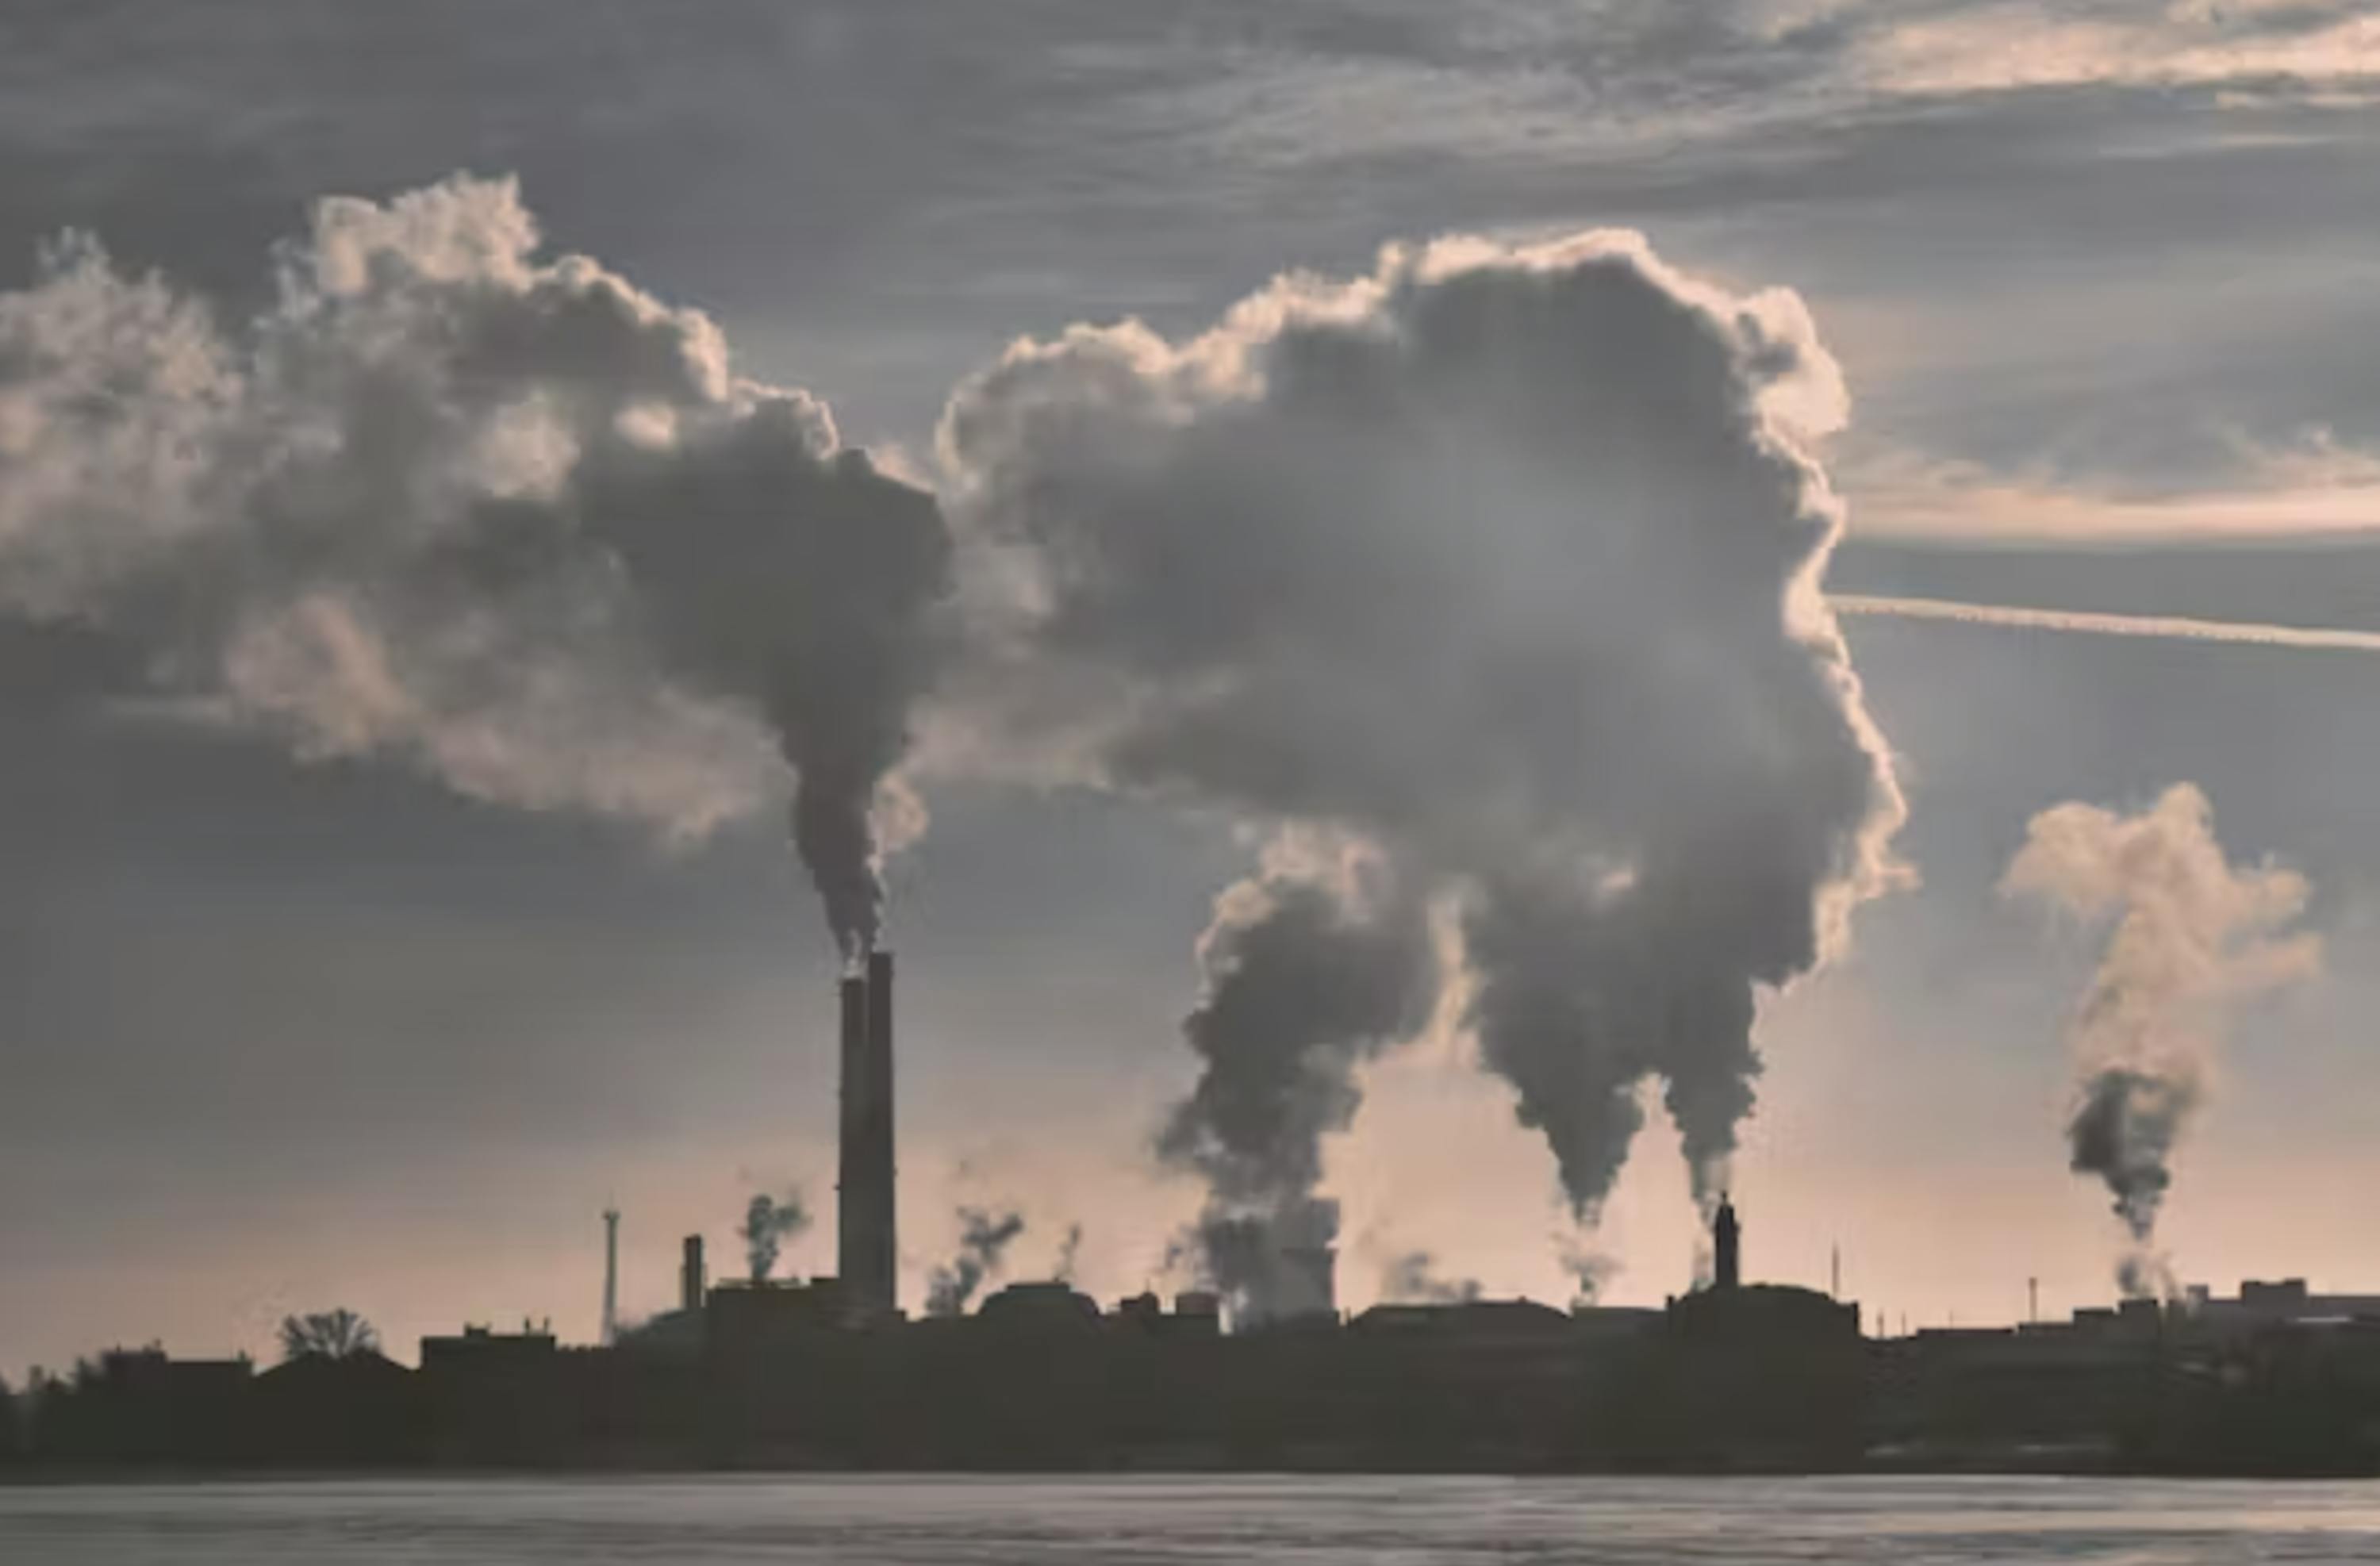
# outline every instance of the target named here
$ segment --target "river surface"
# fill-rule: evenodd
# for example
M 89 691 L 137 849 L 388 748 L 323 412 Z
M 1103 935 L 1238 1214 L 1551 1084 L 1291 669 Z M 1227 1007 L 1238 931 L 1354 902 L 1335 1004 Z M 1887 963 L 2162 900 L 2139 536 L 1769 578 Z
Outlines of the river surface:
M 0 1487 L 0 1560 L 11 1566 L 115 1566 L 162 1561 L 225 1566 L 535 1566 L 573 1561 L 710 1566 L 764 1561 L 877 1566 L 917 1563 L 1294 1563 L 1300 1566 L 1525 1563 L 1888 1562 L 1895 1566 L 2033 1561 L 2122 1563 L 2380 1562 L 2380 1484 L 2121 1481 L 2017 1478 L 1568 1479 L 1225 1477 L 1039 1479 L 776 1476 L 344 1481 Z

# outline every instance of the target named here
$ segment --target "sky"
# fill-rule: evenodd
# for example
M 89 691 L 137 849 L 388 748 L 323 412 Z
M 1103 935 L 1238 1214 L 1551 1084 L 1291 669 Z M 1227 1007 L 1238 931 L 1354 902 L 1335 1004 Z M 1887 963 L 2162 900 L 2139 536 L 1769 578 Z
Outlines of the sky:
M 1332 545 L 1341 507 L 1405 517 L 1405 493 L 1446 476 L 1451 516 L 1629 516 L 1649 485 L 1697 516 L 1794 474 L 1781 525 L 1822 512 L 1843 528 L 1825 587 L 1875 603 L 1841 619 L 1841 668 L 1857 672 L 1782 761 L 1708 709 L 1647 721 L 1649 772 L 1585 767 L 1584 804 L 1557 816 L 1681 842 L 1672 755 L 1735 777 L 1885 783 L 1828 822 L 1828 877 L 1857 879 L 1845 844 L 1880 829 L 1900 868 L 1865 883 L 1825 951 L 1750 958 L 1761 1065 L 1726 1181 L 1744 1216 L 1747 1270 L 1806 1285 L 1840 1270 L 1874 1321 L 2004 1320 L 2104 1302 L 2128 1242 L 2107 1191 L 2069 1168 L 2083 998 L 2118 965 L 2111 932 L 2180 930 L 2207 966 L 2175 982 L 2197 1103 L 2173 1156 L 2155 1241 L 2176 1278 L 2380 1290 L 2366 1020 L 2380 952 L 2380 690 L 2371 645 L 2104 633 L 2058 614 L 2380 633 L 2380 6 L 2095 0 L 552 0 L 361 7 L 265 0 L 18 5 L 0 21 L 0 1373 L 161 1338 L 176 1354 L 267 1351 L 285 1311 L 361 1311 L 402 1358 L 423 1331 L 548 1317 L 566 1338 L 597 1329 L 601 1212 L 622 1212 L 623 1303 L 662 1308 L 683 1233 L 737 1255 L 733 1229 L 756 1189 L 832 1209 L 836 948 L 787 838 L 770 725 L 732 667 L 761 649 L 898 706 L 853 669 L 939 670 L 910 727 L 923 737 L 887 774 L 925 815 L 886 827 L 889 943 L 901 966 L 903 1293 L 914 1309 L 965 1207 L 1016 1207 L 1013 1277 L 1054 1266 L 1079 1222 L 1078 1280 L 1105 1297 L 1184 1284 L 1178 1241 L 1244 1170 L 1162 1151 L 1203 1062 L 1201 936 L 1243 878 L 1364 901 L 1305 859 L 1286 869 L 1279 790 L 1162 746 L 1098 747 L 1027 704 L 1005 664 L 900 594 L 739 591 L 760 567 L 733 528 L 613 547 L 650 580 L 689 586 L 662 664 L 538 662 L 580 624 L 548 600 L 491 598 L 493 644 L 528 674 L 487 698 L 452 643 L 453 584 L 419 554 L 350 543 L 417 504 L 426 453 L 395 447 L 371 486 L 298 491 L 242 477 L 230 494 L 128 466 L 104 418 L 179 376 L 146 437 L 168 452 L 299 441 L 466 297 L 341 280 L 342 244 L 506 302 L 567 289 L 564 255 L 587 255 L 665 360 L 538 361 L 538 385 L 646 376 L 629 412 L 659 407 L 668 433 L 571 425 L 572 452 L 645 501 L 753 451 L 856 515 L 937 492 L 958 543 L 949 563 L 920 554 L 884 580 L 979 603 L 1000 550 L 1069 542 L 1037 506 L 1145 519 L 1148 556 L 1078 538 L 1121 580 L 1030 634 L 1031 696 L 1129 675 L 1143 697 L 1189 700 L 1201 680 L 1309 670 L 1338 701 L 1361 698 L 1333 627 L 1384 656 L 1416 711 L 1403 727 L 1446 769 L 1418 807 L 1351 785 L 1314 809 L 1384 849 L 1383 905 L 1490 881 L 1492 824 L 1437 807 L 1499 772 L 1512 733 L 1421 716 L 1439 656 L 1487 656 L 1468 626 L 1524 611 L 1553 637 L 1719 648 L 1773 674 L 1788 643 L 1728 631 L 1655 533 L 1609 568 L 1660 592 L 1605 592 L 1500 554 L 1418 580 L 1477 594 L 1417 623 L 1415 654 L 1346 593 L 1306 603 L 1214 554 L 1283 484 Z M 1524 1072 L 1484 1069 L 1479 1030 L 1451 1002 L 1346 1048 L 1360 1107 L 1316 1141 L 1345 1305 L 1361 1306 L 1416 1251 L 1491 1293 L 1567 1301 L 1591 1252 L 1603 1299 L 1656 1305 L 1694 1279 L 1699 1220 L 1658 1092 L 1615 1183 L 1584 1227 L 1552 1147 L 1514 1117 Z M 1647 439 L 1618 443 L 1579 421 L 1481 479 L 1429 366 L 1342 366 L 1352 397 L 1373 373 L 1426 404 L 1416 443 L 1368 457 L 1281 385 L 1233 385 L 1207 346 L 1273 352 L 1276 314 L 1350 317 L 1603 267 L 1633 299 L 1573 383 L 1560 351 L 1492 335 L 1535 407 L 1586 409 Z M 2156 899 L 2180 880 L 2052 905 L 2002 880 L 2044 810 L 2147 811 L 2171 785 L 2201 789 L 2237 885 L 2267 862 L 2305 880 L 2279 939 L 2320 954 L 2287 974 L 2240 975 L 2239 929 L 2176 921 Z M 251 636 L 256 604 L 170 552 L 190 527 L 229 528 L 275 600 L 369 580 L 410 705 L 357 715 Z M 69 396 L 35 385 L 31 299 L 95 236 L 126 293 L 68 354 L 107 370 Z M 133 302 L 144 277 L 261 346 L 216 375 L 214 348 Z M 1764 424 L 1706 429 L 1703 382 L 1674 368 L 1710 342 Z M 547 426 L 462 456 L 508 467 L 503 498 L 540 503 Z M 147 641 L 153 554 L 192 642 Z M 433 255 L 532 213 L 540 243 Z M 1481 237 L 1455 260 L 1383 262 L 1381 248 Z M 831 1216 L 788 1249 L 795 1271 L 832 1266 Z M 1646 700 L 1740 693 L 1644 674 Z M 1578 250 L 1572 236 L 1633 229 L 1643 249 Z M 1911 599 L 1978 606 L 1959 618 L 1890 612 Z M 1111 471 L 1103 452 L 1144 454 L 1158 480 Z

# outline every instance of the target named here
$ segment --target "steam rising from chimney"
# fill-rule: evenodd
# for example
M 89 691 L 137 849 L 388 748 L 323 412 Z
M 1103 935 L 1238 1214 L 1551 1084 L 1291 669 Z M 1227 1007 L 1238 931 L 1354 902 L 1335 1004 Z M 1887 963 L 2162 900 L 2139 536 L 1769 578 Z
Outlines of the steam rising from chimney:
M 1901 798 L 1818 582 L 1842 522 L 1815 449 L 1849 414 L 1840 374 L 1791 292 L 1731 296 L 1668 268 L 1639 236 L 1601 231 L 1519 247 L 1467 237 L 1390 249 L 1363 278 L 1283 277 L 1181 344 L 1132 322 L 1019 345 L 953 394 L 940 443 L 966 572 L 935 499 L 844 446 L 819 400 L 735 374 L 719 329 L 579 256 L 548 257 L 512 183 L 457 177 L 383 204 L 333 198 L 281 257 L 277 302 L 232 334 L 161 280 L 127 278 L 88 240 L 62 244 L 30 289 L 0 296 L 0 612 L 93 624 L 136 649 L 192 712 L 282 734 L 300 756 L 399 756 L 471 797 L 625 817 L 686 838 L 771 804 L 793 772 L 793 832 L 847 957 L 879 942 L 881 854 L 923 819 L 903 780 L 915 710 L 931 694 L 936 761 L 953 770 L 1009 767 L 1232 813 L 1274 846 L 1259 873 L 1224 895 L 1199 954 L 1208 988 L 1185 1029 L 1202 1075 L 1162 1135 L 1162 1155 L 1207 1181 L 1205 1263 L 1257 1309 L 1286 1253 L 1328 1246 L 1338 1220 L 1319 1187 L 1319 1141 L 1354 1113 L 1356 1067 L 1432 1017 L 1446 979 L 1432 920 L 1450 929 L 1480 1055 L 1553 1151 L 1570 1211 L 1591 1225 L 1637 1127 L 1637 1086 L 1659 1078 L 1706 1202 L 1719 1187 L 1761 1064 L 1749 1035 L 1758 989 L 1790 983 L 1840 940 L 1848 909 L 1888 883 Z
M 937 1267 L 930 1275 L 927 1308 L 929 1316 L 948 1317 L 961 1316 L 982 1284 L 1002 1272 L 1006 1249 L 1026 1228 L 1022 1214 L 1011 1208 L 996 1216 L 980 1208 L 962 1208 L 958 1210 L 962 1230 L 959 1250 L 948 1264 Z
M 800 1191 L 795 1189 L 780 1199 L 763 1192 L 751 1196 L 740 1233 L 745 1242 L 749 1277 L 754 1283 L 767 1282 L 775 1269 L 783 1244 L 808 1230 L 812 1220 Z
M 1204 1176 L 1209 1194 L 1196 1233 L 1200 1269 L 1246 1319 L 1263 1320 L 1281 1313 L 1302 1292 L 1283 1267 L 1288 1252 L 1330 1246 L 1338 1228 L 1337 1204 L 1319 1196 L 1322 1137 L 1349 1124 L 1358 1099 L 1353 1074 L 1360 1062 L 1415 1032 L 1427 1021 L 1438 977 L 1427 919 L 1379 864 L 1351 849 L 1335 858 L 1277 844 L 1269 872 L 1226 892 L 1198 951 L 1206 993 L 1183 1027 L 1204 1066 L 1190 1097 L 1175 1107 L 1158 1141 L 1163 1159 Z
M 399 756 L 466 795 L 531 808 L 583 808 L 689 838 L 763 806 L 783 787 L 772 752 L 794 770 L 794 834 L 846 953 L 872 944 L 880 917 L 880 820 L 914 833 L 917 810 L 897 782 L 913 705 L 938 662 L 934 609 L 948 589 L 951 543 L 934 499 L 840 444 L 826 407 L 806 393 L 739 377 L 711 321 L 656 299 L 583 255 L 540 259 L 538 230 L 512 182 L 455 177 L 382 205 L 341 196 L 316 204 L 310 237 L 279 251 L 277 302 L 235 334 L 163 280 L 120 274 L 92 239 L 71 237 L 50 250 L 31 288 L 0 295 L 0 612 L 94 625 L 136 651 L 191 715 L 276 733 L 301 757 Z
M 1053 1264 L 1051 1276 L 1053 1281 L 1072 1284 L 1076 1281 L 1080 1249 L 1085 1235 L 1084 1225 L 1077 1221 L 1069 1224 Z
M 1380 1284 L 1381 1298 L 1391 1303 L 1445 1304 L 1467 1304 L 1480 1299 L 1483 1291 L 1479 1282 L 1473 1279 L 1448 1279 L 1438 1273 L 1435 1256 L 1426 1250 L 1415 1250 L 1394 1256 L 1383 1269 Z
M 1351 1064 L 1427 1015 L 1439 979 L 1413 934 L 1426 907 L 1451 911 L 1482 1060 L 1514 1086 L 1518 1118 L 1548 1139 L 1571 1211 L 1592 1224 L 1638 1125 L 1637 1085 L 1659 1077 L 1706 1207 L 1721 1187 L 1761 1063 L 1749 1036 L 1758 990 L 1788 984 L 1841 941 L 1850 907 L 1899 878 L 1886 848 L 1904 808 L 1819 581 L 1843 519 L 1814 453 L 1848 415 L 1840 377 L 1793 294 L 1730 295 L 1671 271 L 1637 235 L 1599 231 L 1524 247 L 1470 238 L 1390 249 L 1365 278 L 1283 277 L 1184 343 L 1131 322 L 1021 344 L 953 398 L 941 434 L 954 516 L 1013 568 L 986 617 L 1013 677 L 995 731 L 1010 751 L 1033 734 L 1091 783 L 1232 809 L 1262 832 L 1285 823 L 1360 844 L 1394 873 L 1395 899 L 1375 913 L 1269 874 L 1233 890 L 1202 947 L 1210 992 L 1187 1030 L 1204 1072 L 1164 1150 L 1208 1177 L 1211 1236 L 1244 1240 L 1246 1220 L 1329 1231 L 1310 1149 L 1354 1111 Z
M 2155 1229 L 2172 1178 L 2172 1155 L 2189 1122 L 2211 1088 L 2216 1047 L 2238 1006 L 2255 995 L 2317 975 L 2323 959 L 2319 936 L 2293 929 L 2311 894 L 2303 876 L 2274 865 L 2228 864 L 2214 832 L 2210 802 L 2197 786 L 2182 783 L 2138 815 L 2125 816 L 2073 801 L 2036 814 L 2002 881 L 2003 894 L 2034 898 L 2107 931 L 2107 948 L 2068 1029 L 2078 1072 L 2077 1101 L 2068 1128 L 2071 1168 L 2104 1182 L 2129 1239 L 2117 1276 L 2129 1295 L 2170 1293 L 2171 1275 L 2155 1243 Z

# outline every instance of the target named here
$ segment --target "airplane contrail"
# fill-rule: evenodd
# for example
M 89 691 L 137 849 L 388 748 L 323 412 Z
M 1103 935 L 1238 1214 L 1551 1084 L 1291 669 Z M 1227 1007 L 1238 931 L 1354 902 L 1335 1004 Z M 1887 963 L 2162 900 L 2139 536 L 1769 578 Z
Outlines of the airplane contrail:
M 1931 599 L 1853 594 L 1829 594 L 1828 602 L 1840 614 L 1942 621 L 1986 626 L 2038 629 L 2091 635 L 2179 639 L 2313 649 L 2380 652 L 2380 632 L 2169 616 L 2060 611 Z

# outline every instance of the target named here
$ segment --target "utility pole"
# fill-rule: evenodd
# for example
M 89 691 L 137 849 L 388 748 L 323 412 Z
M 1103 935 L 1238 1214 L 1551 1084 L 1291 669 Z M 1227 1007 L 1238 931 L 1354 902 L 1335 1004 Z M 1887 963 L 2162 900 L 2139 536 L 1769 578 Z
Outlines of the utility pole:
M 1830 1297 L 1839 1301 L 1841 1295 L 1840 1244 L 1830 1248 Z
M 616 1331 L 617 1238 L 620 1215 L 616 1208 L 608 1207 L 603 1214 L 606 1232 L 605 1246 L 605 1264 L 600 1341 L 606 1347 L 613 1346 Z

